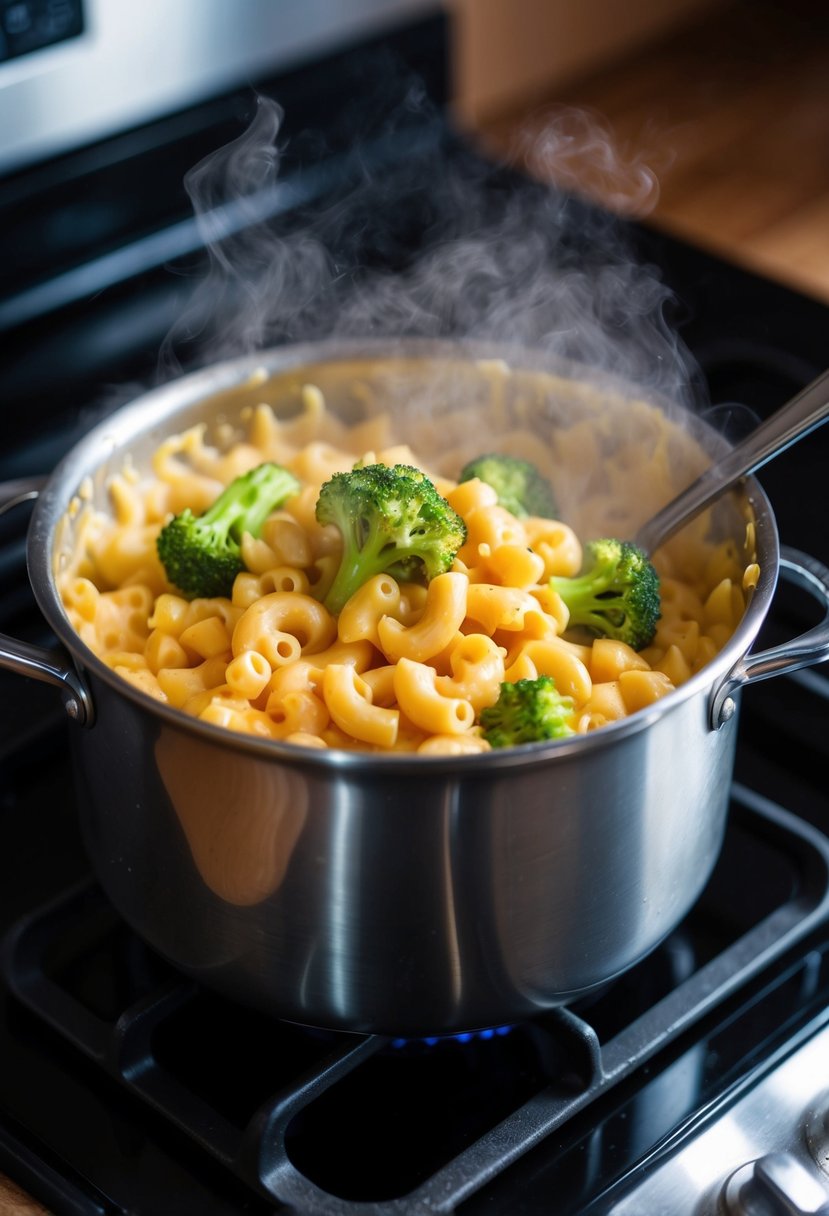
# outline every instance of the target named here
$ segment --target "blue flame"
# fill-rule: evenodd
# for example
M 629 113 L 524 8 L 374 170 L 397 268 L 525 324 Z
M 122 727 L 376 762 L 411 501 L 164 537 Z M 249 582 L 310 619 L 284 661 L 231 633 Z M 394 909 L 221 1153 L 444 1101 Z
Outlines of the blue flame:
M 507 1035 L 515 1028 L 510 1024 L 473 1031 L 456 1033 L 451 1035 L 418 1037 L 413 1038 L 399 1037 L 390 1040 L 389 1046 L 398 1049 L 413 1045 L 420 1045 L 430 1048 L 441 1043 L 458 1043 L 465 1044 L 475 1041 L 484 1041 Z

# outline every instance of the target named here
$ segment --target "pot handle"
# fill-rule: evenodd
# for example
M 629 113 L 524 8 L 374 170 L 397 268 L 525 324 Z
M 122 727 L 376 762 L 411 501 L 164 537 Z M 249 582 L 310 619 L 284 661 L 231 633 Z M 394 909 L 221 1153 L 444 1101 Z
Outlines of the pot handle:
M 59 689 L 64 707 L 69 717 L 80 725 L 91 726 L 94 720 L 92 700 L 86 687 L 71 661 L 61 651 L 44 648 L 0 633 L 0 668 L 52 684 Z M 0 517 L 12 508 L 37 497 L 46 481 L 46 477 L 33 477 L 0 483 Z
M 815 558 L 789 547 L 782 546 L 779 567 L 780 575 L 810 593 L 825 606 L 825 614 L 820 623 L 790 641 L 755 654 L 748 654 L 741 659 L 714 692 L 711 699 L 711 726 L 715 731 L 733 716 L 736 706 L 733 695 L 737 690 L 751 683 L 822 662 L 829 659 L 829 569 Z
M 23 503 L 37 498 L 47 481 L 46 475 L 11 480 L 0 483 L 0 516 Z

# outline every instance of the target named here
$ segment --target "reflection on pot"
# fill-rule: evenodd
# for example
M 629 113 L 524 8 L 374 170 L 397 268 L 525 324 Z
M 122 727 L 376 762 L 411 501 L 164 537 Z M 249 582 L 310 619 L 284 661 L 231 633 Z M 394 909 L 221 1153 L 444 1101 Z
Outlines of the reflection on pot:
M 281 885 L 307 816 L 307 787 L 295 772 L 224 749 L 217 749 L 196 738 L 164 732 L 154 744 L 158 769 L 187 839 L 193 861 L 206 886 L 221 899 L 236 906 L 253 906 L 270 897 Z

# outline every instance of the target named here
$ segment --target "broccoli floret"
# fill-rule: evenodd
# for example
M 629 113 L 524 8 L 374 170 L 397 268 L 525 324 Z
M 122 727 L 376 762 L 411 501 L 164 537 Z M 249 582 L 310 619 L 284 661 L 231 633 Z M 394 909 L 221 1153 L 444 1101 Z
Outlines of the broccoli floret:
M 512 683 L 502 683 L 498 701 L 492 706 L 481 711 L 480 720 L 485 738 L 494 749 L 568 736 L 575 733 L 569 722 L 574 709 L 573 698 L 560 694 L 552 677 L 541 676 L 535 679 L 522 679 Z
M 206 512 L 196 517 L 188 507 L 163 527 L 157 539 L 157 550 L 169 581 L 188 598 L 230 595 L 235 576 L 246 568 L 241 555 L 241 541 L 244 531 L 256 536 L 270 513 L 300 489 L 299 482 L 288 469 L 273 463 L 263 463 L 232 481 Z
M 477 478 L 491 486 L 496 492 L 499 504 L 518 518 L 537 516 L 544 518 L 557 518 L 557 507 L 553 492 L 548 482 L 534 465 L 528 461 L 507 455 L 489 454 L 479 456 L 465 465 L 460 475 L 461 482 Z
M 560 595 L 569 611 L 569 625 L 584 627 L 597 635 L 625 642 L 635 650 L 641 650 L 652 642 L 660 614 L 660 587 L 657 573 L 644 551 L 633 543 L 605 538 L 588 542 L 585 548 L 585 566 L 577 577 L 552 576 L 549 586 Z
M 343 536 L 343 550 L 340 566 L 324 599 L 325 606 L 334 614 L 338 614 L 352 594 L 369 579 L 380 573 L 388 573 L 402 581 L 429 580 L 449 569 L 458 550 L 466 540 L 466 527 L 462 519 L 438 493 L 431 481 L 417 468 L 399 464 L 391 467 L 375 464 L 336 474 L 322 486 L 316 509 L 316 518 L 323 525 L 335 525 Z

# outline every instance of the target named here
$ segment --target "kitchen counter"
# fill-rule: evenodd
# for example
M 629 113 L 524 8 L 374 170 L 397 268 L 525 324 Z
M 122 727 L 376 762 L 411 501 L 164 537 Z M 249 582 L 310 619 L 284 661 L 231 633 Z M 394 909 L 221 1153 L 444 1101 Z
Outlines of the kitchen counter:
M 528 100 L 519 110 L 478 120 L 473 132 L 485 147 L 524 163 L 535 175 L 581 190 L 612 208 L 627 210 L 676 235 L 824 301 L 829 301 L 829 22 L 829 10 L 823 3 L 803 0 L 784 6 L 765 0 L 749 0 L 719 9 L 705 20 L 598 73 Z
M 36 1203 L 8 1179 L 0 1175 L 0 1216 L 42 1216 L 46 1210 Z

